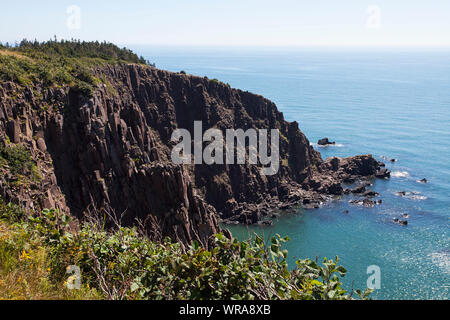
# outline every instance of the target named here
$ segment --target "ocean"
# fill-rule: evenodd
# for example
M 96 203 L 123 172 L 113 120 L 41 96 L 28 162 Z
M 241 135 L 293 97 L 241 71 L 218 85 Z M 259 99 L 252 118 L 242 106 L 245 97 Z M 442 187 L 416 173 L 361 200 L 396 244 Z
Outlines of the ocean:
M 372 189 L 380 193 L 383 204 L 372 208 L 364 208 L 350 204 L 351 195 L 324 205 L 318 210 L 303 210 L 278 218 L 272 227 L 238 226 L 229 227 L 235 237 L 243 241 L 255 233 L 269 237 L 276 234 L 290 237 L 290 242 L 285 246 L 289 251 L 289 265 L 294 266 L 295 259 L 304 258 L 318 259 L 338 257 L 349 273 L 342 279 L 346 289 L 367 287 L 368 266 L 379 266 L 381 287 L 372 294 L 372 299 L 449 299 L 450 271 L 450 51 L 436 49 L 404 48 L 365 49 L 357 48 L 199 48 L 128 46 L 156 64 L 158 68 L 214 78 L 238 88 L 262 95 L 275 102 L 287 121 L 297 121 L 302 131 L 321 153 L 324 159 L 331 156 L 345 157 L 360 154 L 373 154 L 377 159 L 386 162 L 393 175 L 389 181 L 377 180 Z M 337 142 L 336 146 L 319 147 L 313 143 L 324 137 Z M 393 223 L 393 218 L 401 218 L 407 213 L 409 223 L 406 227 Z M 427 178 L 428 184 L 418 183 L 422 178 Z M 396 195 L 405 190 L 406 196 Z M 394 164 L 387 160 L 398 159 Z

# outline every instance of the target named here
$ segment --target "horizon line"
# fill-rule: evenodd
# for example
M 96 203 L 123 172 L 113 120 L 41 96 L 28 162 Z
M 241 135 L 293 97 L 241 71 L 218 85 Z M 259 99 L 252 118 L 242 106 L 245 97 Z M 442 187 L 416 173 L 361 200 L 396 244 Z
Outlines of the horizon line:
M 372 48 L 370 49 L 377 48 L 439 48 L 450 49 L 450 44 L 400 44 L 352 44 L 298 44 L 278 45 L 256 44 L 197 44 L 153 43 L 131 43 L 117 42 L 117 45 L 124 46 L 144 46 L 167 47 L 200 47 L 223 48 L 228 47 L 233 48 Z
M 450 43 L 430 43 L 432 44 L 416 43 L 392 44 L 393 43 L 377 44 L 365 44 L 343 43 L 342 44 L 330 43 L 302 44 L 222 44 L 180 43 L 130 43 L 121 41 L 101 40 L 91 40 L 71 38 L 71 39 L 62 37 L 58 39 L 58 41 L 65 40 L 63 41 L 78 40 L 88 42 L 107 42 L 121 46 L 138 46 L 161 47 L 173 47 L 196 48 L 261 48 L 274 49 L 278 48 L 289 49 L 327 48 L 344 49 L 350 48 L 361 49 L 387 49 L 392 48 L 399 49 L 403 48 L 408 49 L 450 49 Z M 31 41 L 30 39 L 25 38 L 13 41 L 0 41 L 0 43 L 4 44 L 8 43 L 14 46 L 25 39 Z M 41 42 L 52 40 L 51 38 L 43 41 L 37 40 Z

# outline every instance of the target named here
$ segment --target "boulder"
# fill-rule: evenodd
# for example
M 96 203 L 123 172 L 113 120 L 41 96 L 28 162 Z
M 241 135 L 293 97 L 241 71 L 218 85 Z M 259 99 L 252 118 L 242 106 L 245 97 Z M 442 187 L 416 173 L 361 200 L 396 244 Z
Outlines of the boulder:
M 368 198 L 367 198 L 363 200 L 363 205 L 366 207 L 373 207 L 378 203 Z
M 322 164 L 321 168 L 325 171 L 331 171 L 336 172 L 337 176 L 341 179 L 349 182 L 366 177 L 370 177 L 375 175 L 379 171 L 381 167 L 379 162 L 371 155 L 360 155 L 355 157 L 343 158 L 333 157 L 329 158 Z
M 379 193 L 376 192 L 372 190 L 369 190 L 365 192 L 364 191 L 363 196 L 368 197 L 374 197 L 379 196 Z
M 363 200 L 351 200 L 349 203 L 351 204 L 363 206 L 368 208 L 373 207 L 378 204 L 377 203 L 377 202 L 370 200 L 372 199 L 367 198 Z
M 325 146 L 329 145 L 333 145 L 337 143 L 333 142 L 330 142 L 328 138 L 322 138 L 324 139 L 320 139 L 318 142 L 318 145 Z
M 376 177 L 382 179 L 386 179 L 390 178 L 391 172 L 385 168 L 382 168 L 378 170 L 375 175 Z
M 398 224 L 403 226 L 407 226 L 408 225 L 408 221 L 406 220 L 401 220 L 397 218 L 396 219 L 395 217 L 393 221 Z
M 362 194 L 366 192 L 366 186 L 365 184 L 361 184 L 357 186 L 352 190 L 351 191 L 352 193 L 357 194 Z

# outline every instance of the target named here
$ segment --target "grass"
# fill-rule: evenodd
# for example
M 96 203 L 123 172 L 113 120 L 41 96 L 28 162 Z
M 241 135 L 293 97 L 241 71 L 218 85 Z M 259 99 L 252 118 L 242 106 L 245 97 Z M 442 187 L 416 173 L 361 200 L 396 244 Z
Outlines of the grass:
M 14 57 L 18 59 L 22 59 L 30 61 L 32 61 L 32 59 L 18 52 L 5 49 L 1 49 L 0 51 L 0 55 L 8 57 Z
M 101 295 L 97 290 L 84 286 L 79 290 L 70 290 L 62 283 L 56 283 L 51 280 L 51 269 L 49 263 L 49 253 L 47 248 L 39 241 L 30 236 L 30 233 L 19 227 L 0 222 L 0 300 L 59 300 L 102 299 Z

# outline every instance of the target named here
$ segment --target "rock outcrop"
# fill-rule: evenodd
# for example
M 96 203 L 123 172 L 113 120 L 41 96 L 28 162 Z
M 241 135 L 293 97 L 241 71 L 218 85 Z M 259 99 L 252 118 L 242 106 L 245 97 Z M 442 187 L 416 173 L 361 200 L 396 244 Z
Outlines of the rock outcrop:
M 218 220 L 245 223 L 258 223 L 273 210 L 286 209 L 298 205 L 313 207 L 330 196 L 343 194 L 342 184 L 370 177 L 388 177 L 389 173 L 370 155 L 347 158 L 331 158 L 324 162 L 298 127 L 298 123 L 285 121 L 273 102 L 254 94 L 231 88 L 227 85 L 204 78 L 168 72 L 151 67 L 126 64 L 100 67 L 92 71 L 102 82 L 90 98 L 70 87 L 44 89 L 38 83 L 31 87 L 22 87 L 10 82 L 0 82 L 0 139 L 3 146 L 9 143 L 25 145 L 30 151 L 43 179 L 16 190 L 11 188 L 10 177 L 4 176 L 0 185 L 1 195 L 8 200 L 23 204 L 26 208 L 35 209 L 51 206 L 79 217 L 92 208 L 98 209 L 108 207 L 123 216 L 123 223 L 132 224 L 138 217 L 144 221 L 150 216 L 156 217 L 162 234 L 184 243 L 196 240 L 207 246 L 211 235 L 219 231 Z M 173 145 L 171 135 L 176 128 L 186 128 L 194 137 L 194 121 L 202 121 L 204 130 L 215 128 L 224 131 L 231 128 L 248 129 L 278 129 L 280 133 L 280 168 L 277 175 L 264 176 L 257 165 L 176 165 L 171 162 L 170 155 Z
M 336 143 L 337 142 L 333 142 L 329 141 L 329 138 L 324 138 L 322 139 L 321 139 L 318 141 L 318 145 L 323 146 L 331 145 L 335 145 Z

